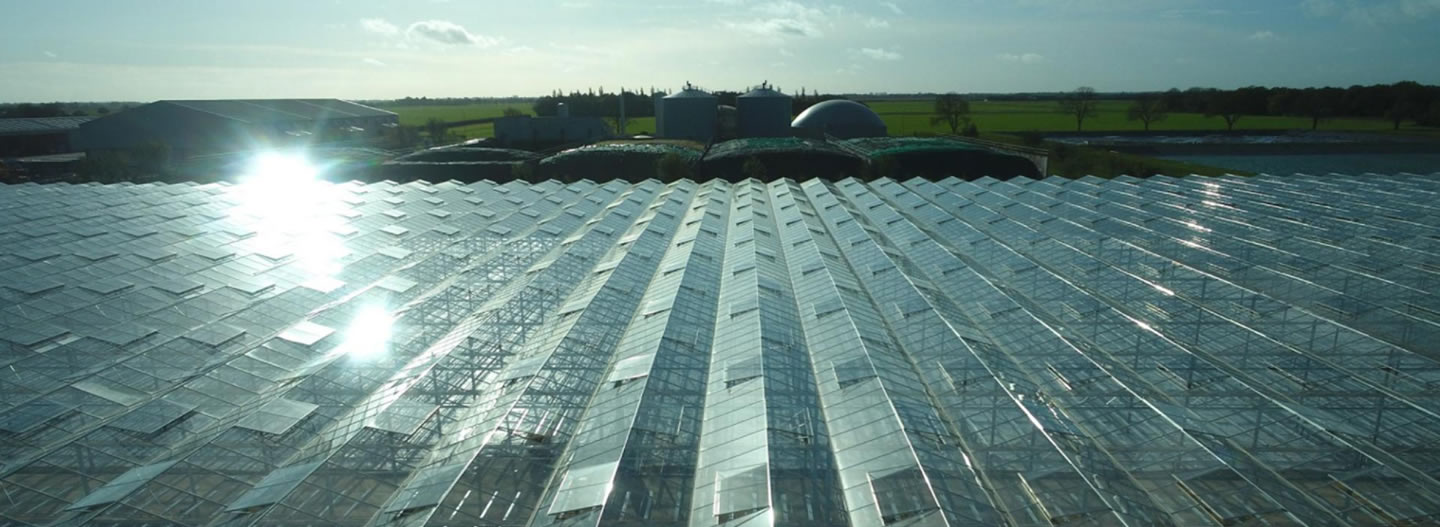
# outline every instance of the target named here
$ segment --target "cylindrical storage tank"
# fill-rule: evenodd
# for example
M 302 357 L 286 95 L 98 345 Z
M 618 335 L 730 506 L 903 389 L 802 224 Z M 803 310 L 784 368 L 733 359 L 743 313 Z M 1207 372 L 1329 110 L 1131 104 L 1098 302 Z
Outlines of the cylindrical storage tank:
M 738 112 L 736 106 L 720 105 L 717 108 L 717 128 L 718 140 L 722 140 L 733 139 L 739 137 Z
M 661 100 L 663 107 L 663 125 L 659 128 L 664 131 L 664 138 L 687 139 L 707 143 L 716 133 L 718 98 L 701 90 L 687 86 L 684 90 L 665 97 Z
M 556 113 L 557 117 L 566 118 L 570 116 L 569 108 L 567 104 L 563 102 L 557 103 L 557 111 Z
M 764 85 L 738 97 L 739 130 L 741 137 L 779 137 L 791 135 L 792 103 L 791 97 Z

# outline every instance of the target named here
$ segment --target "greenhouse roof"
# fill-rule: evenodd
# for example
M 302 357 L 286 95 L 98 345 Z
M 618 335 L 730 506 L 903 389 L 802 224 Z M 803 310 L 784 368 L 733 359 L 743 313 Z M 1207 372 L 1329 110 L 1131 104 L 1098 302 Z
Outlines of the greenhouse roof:
M 792 153 L 837 155 L 854 157 L 854 155 L 836 144 L 826 141 L 806 138 L 792 137 L 768 137 L 764 138 L 746 138 L 727 141 L 713 146 L 705 159 L 720 159 L 736 156 L 745 156 L 761 154 Z

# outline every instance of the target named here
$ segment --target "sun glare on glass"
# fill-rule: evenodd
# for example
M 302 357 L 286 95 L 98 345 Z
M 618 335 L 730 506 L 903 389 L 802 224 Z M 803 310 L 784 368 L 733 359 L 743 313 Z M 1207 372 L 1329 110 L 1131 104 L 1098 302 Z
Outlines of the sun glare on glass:
M 381 356 L 388 350 L 393 322 L 393 318 L 384 308 L 377 306 L 367 306 L 360 309 L 345 332 L 344 340 L 339 349 L 342 353 L 357 359 L 366 359 Z
M 309 280 L 323 281 L 338 274 L 342 266 L 341 259 L 350 253 L 339 235 L 346 223 L 342 215 L 350 208 L 343 200 L 346 187 L 324 181 L 320 177 L 323 170 L 302 154 L 267 151 L 253 156 L 231 190 L 236 204 L 230 215 L 230 221 L 255 232 L 255 236 L 237 243 L 245 244 L 260 254 L 276 256 L 281 259 L 293 259 L 291 264 Z

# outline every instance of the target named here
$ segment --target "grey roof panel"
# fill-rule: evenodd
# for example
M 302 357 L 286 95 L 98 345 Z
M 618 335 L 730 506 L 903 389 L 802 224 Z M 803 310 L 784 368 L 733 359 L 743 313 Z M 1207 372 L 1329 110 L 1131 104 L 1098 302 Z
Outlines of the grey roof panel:
M 259 100 L 166 100 L 155 103 L 175 106 L 247 123 L 256 124 L 320 121 L 335 119 L 384 117 L 394 117 L 394 113 L 347 101 L 332 99 L 263 99 Z
M 47 118 L 10 118 L 0 119 L 0 136 L 11 135 L 62 134 L 72 130 L 78 129 L 81 124 L 95 119 L 91 117 L 49 117 Z

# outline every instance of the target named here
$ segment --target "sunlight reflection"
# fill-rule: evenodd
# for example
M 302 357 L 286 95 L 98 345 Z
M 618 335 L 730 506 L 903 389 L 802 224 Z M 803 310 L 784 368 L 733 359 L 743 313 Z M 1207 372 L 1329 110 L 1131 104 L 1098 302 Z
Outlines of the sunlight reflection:
M 256 233 L 242 243 L 256 253 L 277 259 L 293 258 L 293 266 L 302 273 L 301 279 L 318 283 L 329 282 L 341 269 L 341 259 L 349 253 L 339 235 L 334 233 L 346 225 L 342 215 L 349 207 L 342 199 L 347 196 L 346 187 L 319 180 L 322 169 L 300 154 L 273 152 L 266 152 L 256 156 L 231 191 L 237 202 L 229 220 Z
M 381 306 L 364 306 L 359 309 L 345 333 L 345 340 L 336 351 L 356 359 L 367 359 L 382 356 L 388 349 L 394 320 L 390 313 Z

